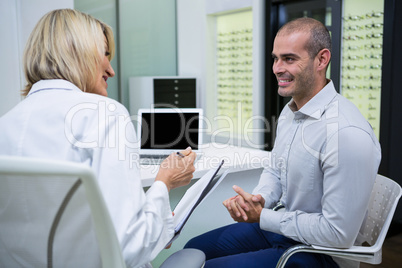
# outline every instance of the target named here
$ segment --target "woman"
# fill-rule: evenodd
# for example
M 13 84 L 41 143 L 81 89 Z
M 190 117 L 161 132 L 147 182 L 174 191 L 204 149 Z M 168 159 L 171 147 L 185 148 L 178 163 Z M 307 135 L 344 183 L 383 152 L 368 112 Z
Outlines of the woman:
M 119 103 L 107 97 L 107 79 L 116 75 L 110 64 L 115 49 L 112 30 L 109 26 L 90 16 L 74 10 L 64 9 L 49 12 L 38 22 L 28 40 L 24 54 L 24 68 L 27 84 L 22 94 L 27 97 L 0 119 L 0 154 L 65 160 L 85 163 L 92 167 L 99 181 L 99 185 L 111 215 L 127 266 L 136 267 L 147 265 L 173 236 L 173 221 L 168 196 L 169 190 L 189 183 L 192 177 L 195 155 L 189 148 L 183 151 L 184 159 L 173 154 L 162 163 L 154 183 L 145 195 L 142 187 L 137 163 L 132 163 L 131 159 L 136 159 L 136 135 L 127 110 Z M 0 262 L 10 267 L 23 263 L 24 254 L 19 254 L 18 250 L 8 251 L 0 248 Z M 35 229 L 34 222 L 24 222 L 26 228 L 25 238 L 28 242 Z M 89 249 L 77 242 L 75 252 L 83 251 L 84 257 Z M 69 260 L 65 259 L 62 266 L 69 267 Z M 39 264 L 44 260 L 37 256 Z M 52 190 L 45 189 L 43 195 Z M 92 262 L 90 266 L 100 265 Z

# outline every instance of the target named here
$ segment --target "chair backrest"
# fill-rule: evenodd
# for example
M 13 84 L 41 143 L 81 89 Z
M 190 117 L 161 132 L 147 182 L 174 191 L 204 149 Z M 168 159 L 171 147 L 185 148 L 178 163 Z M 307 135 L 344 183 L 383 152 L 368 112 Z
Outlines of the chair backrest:
M 0 267 L 26 266 L 43 267 L 61 266 L 86 267 L 125 267 L 125 265 L 112 221 L 92 170 L 86 165 L 77 163 L 18 157 L 0 156 Z
M 376 178 L 372 193 L 370 198 L 367 217 L 362 227 L 361 231 L 367 243 L 376 250 L 380 250 L 384 241 L 395 211 L 397 205 L 402 193 L 400 185 L 394 181 L 384 176 L 378 174 Z

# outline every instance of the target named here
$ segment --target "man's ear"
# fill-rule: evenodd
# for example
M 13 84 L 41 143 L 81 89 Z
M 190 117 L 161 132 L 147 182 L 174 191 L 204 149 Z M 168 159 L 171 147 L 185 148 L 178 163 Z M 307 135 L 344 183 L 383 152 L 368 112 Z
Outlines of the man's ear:
M 327 49 L 322 49 L 317 55 L 318 62 L 318 66 L 317 66 L 319 70 L 326 70 L 327 67 L 330 61 L 331 57 L 331 52 Z

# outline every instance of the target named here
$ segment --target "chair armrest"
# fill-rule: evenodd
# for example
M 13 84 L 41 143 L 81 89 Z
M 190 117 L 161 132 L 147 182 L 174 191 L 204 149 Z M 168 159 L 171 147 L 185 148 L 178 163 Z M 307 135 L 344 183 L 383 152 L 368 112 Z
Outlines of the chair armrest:
M 276 268 L 283 268 L 290 257 L 294 254 L 301 252 L 305 252 L 323 254 L 344 258 L 357 261 L 361 261 L 370 263 L 377 264 L 381 263 L 381 250 L 378 252 L 372 252 L 368 250 L 363 251 L 366 247 L 355 246 L 351 248 L 347 249 L 327 248 L 328 247 L 312 246 L 303 244 L 299 244 L 291 247 L 286 250 L 282 255 L 277 264 Z
M 164 261 L 160 267 L 161 268 L 200 268 L 204 265 L 206 257 L 204 253 L 200 250 L 196 249 L 188 248 L 187 249 L 183 249 L 173 254 Z
M 319 250 L 330 251 L 342 252 L 361 253 L 373 253 L 377 251 L 377 250 L 374 249 L 374 247 L 357 246 L 353 246 L 350 248 L 343 249 L 337 248 L 331 248 L 320 246 L 312 245 L 312 248 Z

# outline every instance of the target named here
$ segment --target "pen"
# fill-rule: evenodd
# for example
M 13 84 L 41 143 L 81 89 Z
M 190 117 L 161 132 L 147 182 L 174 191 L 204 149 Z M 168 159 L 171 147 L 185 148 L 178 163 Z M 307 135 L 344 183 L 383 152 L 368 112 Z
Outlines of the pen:
M 186 157 L 180 152 L 176 152 L 178 153 L 176 154 L 182 158 Z

